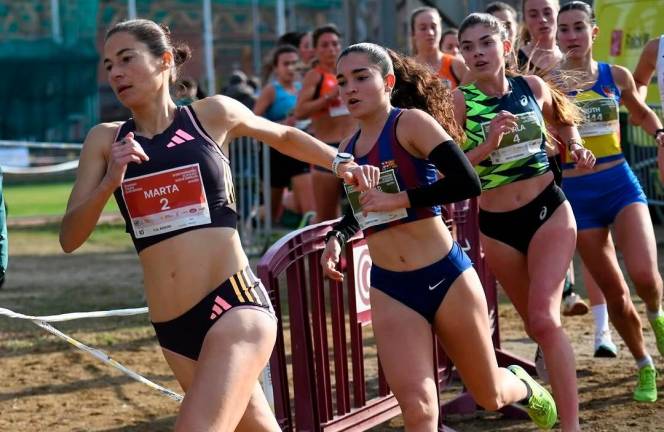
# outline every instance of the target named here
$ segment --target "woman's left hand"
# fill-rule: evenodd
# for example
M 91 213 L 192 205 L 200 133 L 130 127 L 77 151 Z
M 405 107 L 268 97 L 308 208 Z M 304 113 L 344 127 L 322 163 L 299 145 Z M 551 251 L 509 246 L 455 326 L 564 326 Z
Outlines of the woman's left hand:
M 338 169 L 339 176 L 343 179 L 345 183 L 355 185 L 360 191 L 364 191 L 372 189 L 378 184 L 380 177 L 380 170 L 378 167 L 371 165 L 358 165 L 354 163 L 349 163 L 347 164 L 341 164 Z
M 377 189 L 372 189 L 361 193 L 360 196 L 359 201 L 362 207 L 363 212 L 365 215 L 369 212 L 384 212 L 407 207 L 407 206 L 403 201 L 403 197 L 406 193 L 387 193 L 380 191 Z
M 571 156 L 575 163 L 577 169 L 593 169 L 596 160 L 594 155 L 591 151 L 584 147 L 580 147 L 570 152 Z
M 655 140 L 656 142 L 658 147 L 664 147 L 664 132 L 659 132 L 656 136 Z

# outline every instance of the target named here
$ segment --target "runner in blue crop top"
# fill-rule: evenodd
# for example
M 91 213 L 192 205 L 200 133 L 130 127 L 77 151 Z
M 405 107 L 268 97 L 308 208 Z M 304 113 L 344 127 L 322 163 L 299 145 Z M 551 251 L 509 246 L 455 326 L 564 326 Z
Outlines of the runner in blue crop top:
M 131 110 L 132 119 L 124 124 L 108 123 L 98 125 L 90 131 L 83 146 L 76 179 L 61 226 L 60 241 L 63 251 L 70 252 L 78 248 L 91 234 L 105 204 L 114 192 L 136 245 L 143 272 L 145 291 L 151 319 L 165 358 L 186 393 L 175 427 L 175 431 L 210 430 L 235 430 L 240 421 L 246 430 L 280 429 L 256 382 L 272 351 L 277 328 L 269 297 L 249 266 L 235 227 L 234 196 L 227 156 L 228 143 L 237 137 L 250 136 L 297 158 L 330 168 L 336 153 L 327 146 L 296 129 L 274 123 L 256 116 L 240 103 L 226 97 L 216 96 L 194 102 L 190 107 L 176 108 L 168 91 L 178 68 L 190 56 L 187 47 L 174 48 L 168 32 L 152 21 L 139 19 L 117 23 L 107 32 L 103 54 L 110 85 L 121 103 Z M 364 190 L 374 185 L 378 177 L 377 169 L 345 162 L 336 171 Z
M 289 45 L 284 45 L 276 48 L 273 55 L 272 61 L 274 80 L 263 88 L 254 107 L 254 113 L 265 117 L 270 120 L 291 126 L 296 126 L 296 119 L 293 114 L 301 84 L 296 80 L 298 76 L 295 68 L 299 61 L 297 48 Z M 302 215 L 315 210 L 312 182 L 308 164 L 285 155 L 270 148 L 270 162 L 271 210 L 272 220 L 278 223 L 282 215 L 285 188 L 292 188 L 293 211 Z
M 356 44 L 343 51 L 336 66 L 341 98 L 359 124 L 361 130 L 341 145 L 358 159 L 381 168 L 381 180 L 377 188 L 359 194 L 349 189 L 353 212 L 346 215 L 330 232 L 321 260 L 325 275 L 339 281 L 344 277 L 336 268 L 343 243 L 360 227 L 364 230 L 372 265 L 370 277 L 372 323 L 382 367 L 389 385 L 401 406 L 406 430 L 433 430 L 437 429 L 438 401 L 436 393 L 431 341 L 432 326 L 476 402 L 488 409 L 495 410 L 503 405 L 524 400 L 541 426 L 551 427 L 556 420 L 555 405 L 550 395 L 521 369 L 515 366 L 512 372 L 498 368 L 491 342 L 486 301 L 478 278 L 468 257 L 454 240 L 439 214 L 439 205 L 468 198 L 480 193 L 479 179 L 458 145 L 452 140 L 446 129 L 458 139 L 462 134 L 453 121 L 449 91 L 439 79 L 418 63 L 373 44 Z M 437 180 L 436 167 L 444 177 Z M 420 109 L 435 113 L 435 118 Z

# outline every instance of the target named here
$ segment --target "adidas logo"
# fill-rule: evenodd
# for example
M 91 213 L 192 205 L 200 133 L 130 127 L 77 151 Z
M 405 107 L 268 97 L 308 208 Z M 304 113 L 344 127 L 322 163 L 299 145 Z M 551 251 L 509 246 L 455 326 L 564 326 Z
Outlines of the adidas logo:
M 219 296 L 216 296 L 215 301 L 214 299 L 215 304 L 213 305 L 212 310 L 210 317 L 210 320 L 213 320 L 217 318 L 225 311 L 231 308 L 231 306 L 223 299 Z
M 190 141 L 195 139 L 191 135 L 184 131 L 180 129 L 178 129 L 173 136 L 167 146 L 169 148 L 176 147 L 174 146 Z

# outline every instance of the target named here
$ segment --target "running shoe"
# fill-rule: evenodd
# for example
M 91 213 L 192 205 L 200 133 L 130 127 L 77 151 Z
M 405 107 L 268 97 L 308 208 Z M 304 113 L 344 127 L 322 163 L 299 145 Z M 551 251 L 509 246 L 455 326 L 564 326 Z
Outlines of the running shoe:
M 562 314 L 565 316 L 573 316 L 584 315 L 589 312 L 589 307 L 578 294 L 572 292 L 572 293 L 564 297 L 562 303 Z
M 648 365 L 639 369 L 638 374 L 638 383 L 634 393 L 634 400 L 641 402 L 655 402 L 657 399 L 657 389 L 656 384 L 657 372 L 652 365 Z
M 617 347 L 612 340 L 610 332 L 607 331 L 599 335 L 596 335 L 594 347 L 595 349 L 594 353 L 594 357 L 599 358 L 613 358 L 617 357 Z
M 524 369 L 516 365 L 511 365 L 507 368 L 524 382 L 531 389 L 531 395 L 528 399 L 526 406 L 527 411 L 529 416 L 538 427 L 542 429 L 552 429 L 557 420 L 557 411 L 555 401 L 549 392 L 532 378 Z
M 660 316 L 654 320 L 650 321 L 650 323 L 655 335 L 657 347 L 660 355 L 664 357 L 664 316 Z
M 538 345 L 536 352 L 534 361 L 537 374 L 541 381 L 545 384 L 549 384 L 549 378 L 548 373 L 544 359 L 543 354 L 539 346 Z

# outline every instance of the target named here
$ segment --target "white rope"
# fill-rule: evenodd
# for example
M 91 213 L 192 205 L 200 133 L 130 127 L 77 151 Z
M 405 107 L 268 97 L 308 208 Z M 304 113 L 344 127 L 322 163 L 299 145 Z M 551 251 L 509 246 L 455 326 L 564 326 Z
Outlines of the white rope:
M 33 167 L 0 166 L 3 173 L 10 174 L 45 174 L 63 172 L 73 170 L 77 168 L 79 161 L 75 160 L 53 165 Z
M 5 308 L 0 308 L 0 315 L 18 319 L 28 320 L 79 349 L 91 355 L 106 364 L 119 370 L 131 378 L 139 382 L 144 384 L 170 398 L 178 402 L 182 402 L 183 396 L 171 390 L 151 381 L 121 364 L 102 351 L 88 346 L 63 333 L 46 322 L 60 322 L 84 318 L 92 318 L 118 316 L 126 316 L 142 314 L 147 312 L 149 308 L 145 308 L 122 309 L 116 310 L 72 313 L 39 317 L 21 314 Z
M 18 319 L 43 321 L 48 322 L 60 322 L 85 318 L 94 318 L 118 316 L 130 316 L 148 313 L 148 307 L 143 307 L 141 308 L 120 309 L 107 311 L 77 312 L 57 315 L 41 316 L 33 316 L 21 314 L 5 308 L 0 308 L 0 315 Z

